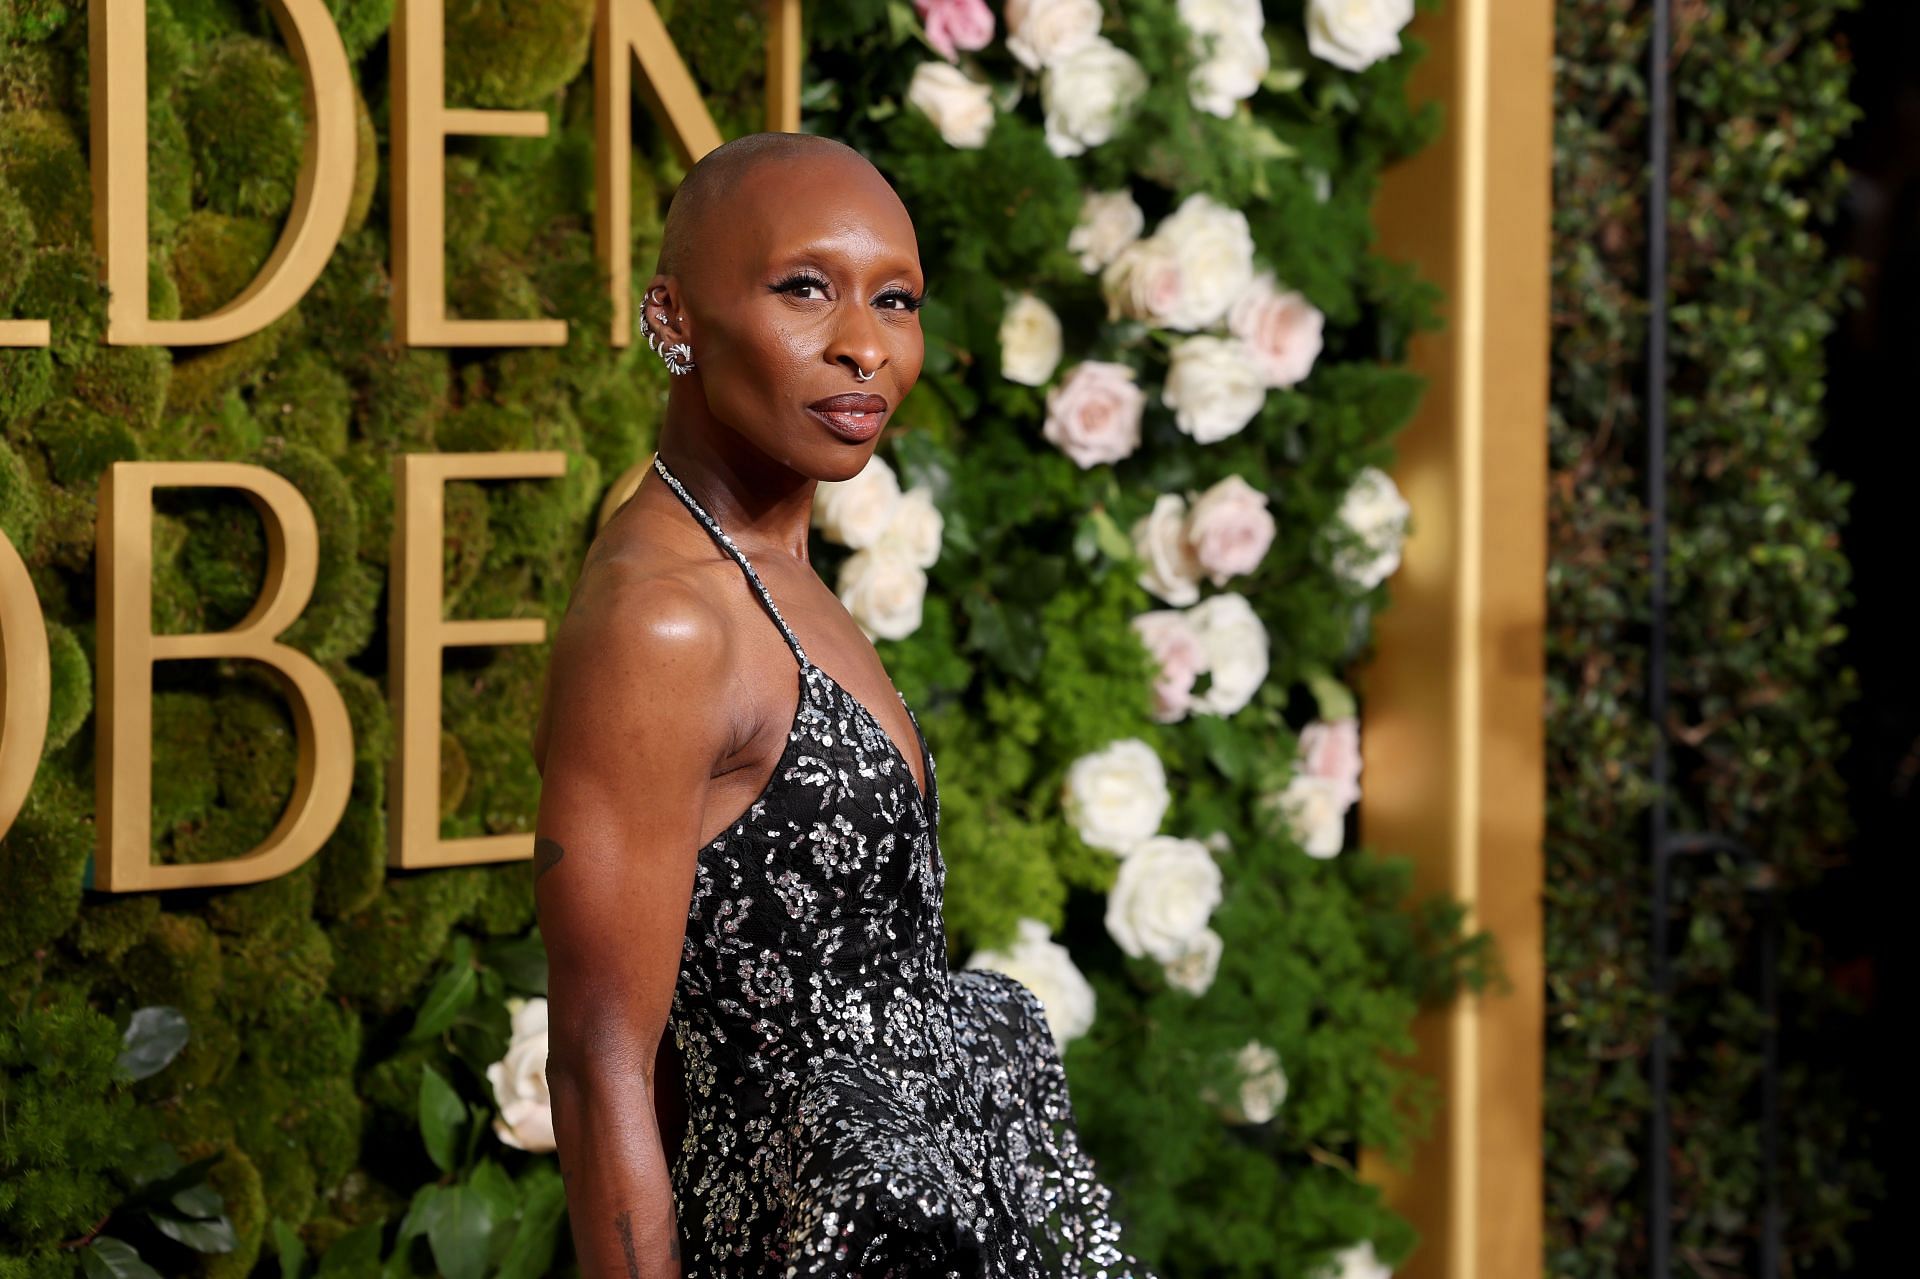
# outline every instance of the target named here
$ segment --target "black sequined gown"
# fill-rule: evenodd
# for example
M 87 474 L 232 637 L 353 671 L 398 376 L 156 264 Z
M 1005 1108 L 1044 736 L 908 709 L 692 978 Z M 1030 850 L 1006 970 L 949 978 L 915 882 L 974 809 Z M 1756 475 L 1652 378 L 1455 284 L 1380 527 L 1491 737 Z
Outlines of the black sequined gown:
M 937 844 L 939 797 L 932 754 L 909 706 L 930 794 L 924 797 L 897 745 L 865 706 L 808 658 L 744 554 L 656 456 L 653 467 L 741 568 L 798 661 L 799 700 L 785 748 L 763 792 L 700 853 L 670 1022 L 684 1064 L 687 1128 L 670 1170 L 687 1278 L 836 1276 L 893 1279 L 1152 1278 L 1120 1245 L 1109 1197 L 1077 1139 L 1064 1073 L 1039 1000 L 1026 986 L 999 971 L 948 969 L 942 925 L 944 867 Z

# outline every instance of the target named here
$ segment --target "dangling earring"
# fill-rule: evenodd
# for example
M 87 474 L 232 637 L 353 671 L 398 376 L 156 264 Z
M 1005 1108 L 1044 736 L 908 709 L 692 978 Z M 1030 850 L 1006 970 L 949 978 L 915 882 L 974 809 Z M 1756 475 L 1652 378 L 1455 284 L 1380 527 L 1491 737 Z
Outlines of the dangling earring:
M 664 291 L 657 285 L 647 292 L 640 310 L 641 321 L 649 348 L 660 355 L 669 373 L 676 376 L 691 372 L 694 368 L 690 344 L 683 342 L 668 344 L 658 339 L 647 317 L 646 306 L 648 302 L 661 307 L 661 321 L 665 323 L 664 297 L 654 296 Z

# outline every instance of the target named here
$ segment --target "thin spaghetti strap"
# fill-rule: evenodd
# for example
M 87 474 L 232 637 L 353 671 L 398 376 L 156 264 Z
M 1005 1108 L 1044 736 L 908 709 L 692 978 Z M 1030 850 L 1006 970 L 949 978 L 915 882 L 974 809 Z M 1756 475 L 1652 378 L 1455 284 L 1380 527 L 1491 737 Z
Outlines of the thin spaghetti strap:
M 721 546 L 738 562 L 802 668 L 811 665 L 802 647 L 780 613 L 773 599 L 746 557 L 729 536 L 667 468 L 656 451 L 653 461 L 654 468 Z

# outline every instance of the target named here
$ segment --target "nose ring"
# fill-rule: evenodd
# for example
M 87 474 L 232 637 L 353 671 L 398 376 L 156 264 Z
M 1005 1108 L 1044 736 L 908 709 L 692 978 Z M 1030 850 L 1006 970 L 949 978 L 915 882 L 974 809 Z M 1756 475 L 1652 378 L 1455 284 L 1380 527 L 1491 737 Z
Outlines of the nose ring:
M 856 372 L 856 378 L 863 382 L 870 381 L 877 373 L 877 369 L 871 373 L 860 370 Z

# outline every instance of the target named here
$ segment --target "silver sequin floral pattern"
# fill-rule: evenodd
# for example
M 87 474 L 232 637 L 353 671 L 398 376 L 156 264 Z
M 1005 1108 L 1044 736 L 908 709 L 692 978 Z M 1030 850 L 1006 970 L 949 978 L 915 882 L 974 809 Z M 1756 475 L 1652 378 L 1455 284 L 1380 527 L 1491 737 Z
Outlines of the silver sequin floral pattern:
M 864 704 L 809 660 L 744 554 L 656 455 L 653 467 L 741 568 L 798 661 L 799 698 L 785 748 L 761 794 L 700 853 L 669 1022 L 684 1063 L 687 1125 L 670 1170 L 687 1279 L 836 1277 L 878 1279 L 1154 1279 L 1121 1245 L 1109 1198 L 1077 1136 L 1064 1072 L 1037 996 L 1013 977 L 990 970 L 949 970 L 941 921 L 945 872 L 937 841 L 939 793 L 933 757 L 910 706 L 927 794 L 888 733 Z

